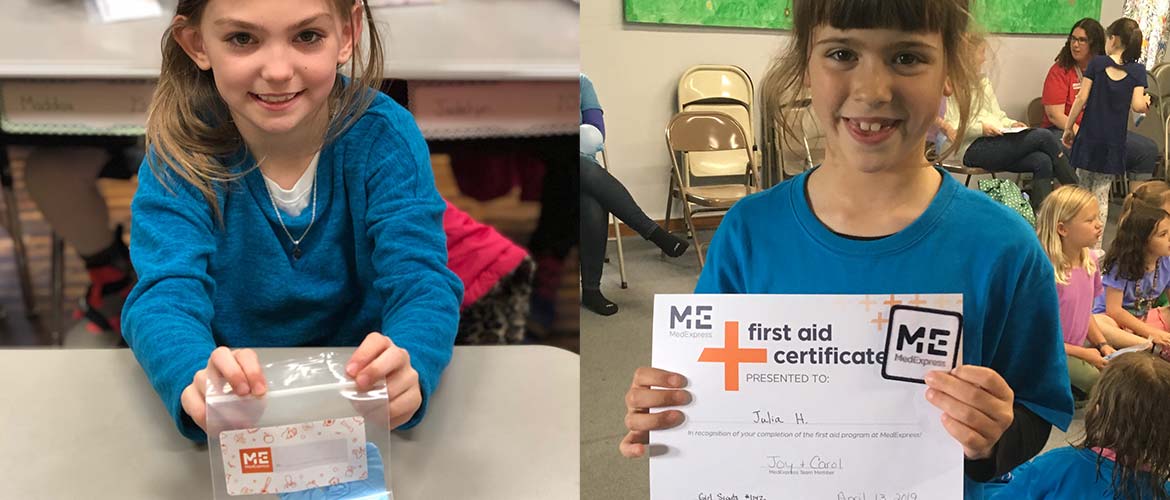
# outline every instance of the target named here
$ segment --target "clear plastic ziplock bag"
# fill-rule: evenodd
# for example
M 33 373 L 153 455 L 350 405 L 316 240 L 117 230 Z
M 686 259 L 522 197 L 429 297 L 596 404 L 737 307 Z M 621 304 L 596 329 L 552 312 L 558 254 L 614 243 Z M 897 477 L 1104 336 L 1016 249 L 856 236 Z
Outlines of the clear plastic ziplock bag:
M 343 370 L 349 356 L 329 351 L 306 358 L 292 359 L 263 365 L 263 372 L 269 388 L 263 397 L 234 395 L 230 386 L 214 368 L 208 370 L 207 407 L 207 430 L 215 500 L 265 498 L 285 500 L 335 500 L 346 499 L 393 500 L 390 472 L 390 433 L 388 429 L 388 402 L 384 380 L 369 391 L 361 392 Z

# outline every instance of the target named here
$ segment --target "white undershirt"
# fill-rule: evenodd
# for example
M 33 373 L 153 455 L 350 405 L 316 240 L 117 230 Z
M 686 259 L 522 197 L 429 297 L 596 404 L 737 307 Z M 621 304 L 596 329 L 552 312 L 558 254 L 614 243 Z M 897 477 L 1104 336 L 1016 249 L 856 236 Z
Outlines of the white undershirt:
M 301 177 L 290 190 L 283 189 L 274 181 L 263 174 L 264 180 L 271 195 L 279 209 L 294 217 L 298 217 L 311 201 L 313 184 L 320 154 L 318 151 Z

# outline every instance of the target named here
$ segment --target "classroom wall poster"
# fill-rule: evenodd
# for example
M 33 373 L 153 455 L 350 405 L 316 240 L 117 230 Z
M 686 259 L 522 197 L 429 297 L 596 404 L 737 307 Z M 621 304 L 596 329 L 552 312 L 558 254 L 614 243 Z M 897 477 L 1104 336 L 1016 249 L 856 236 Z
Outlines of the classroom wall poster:
M 771 29 L 791 29 L 791 0 L 624 0 L 625 21 L 633 23 L 663 24 Z M 1085 17 L 1099 18 L 1101 13 L 1101 0 L 984 0 L 977 4 L 975 14 L 983 28 L 992 33 L 1046 34 L 1065 35 L 1076 21 Z M 1142 3 L 1156 4 L 1165 0 L 1150 0 Z

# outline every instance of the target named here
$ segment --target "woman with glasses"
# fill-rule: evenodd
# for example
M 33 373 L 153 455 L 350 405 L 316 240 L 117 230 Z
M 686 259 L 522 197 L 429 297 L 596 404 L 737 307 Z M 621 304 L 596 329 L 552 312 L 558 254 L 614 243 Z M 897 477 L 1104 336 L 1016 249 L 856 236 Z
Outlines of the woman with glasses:
M 1084 18 L 1075 23 L 1066 42 L 1045 79 L 1042 97 L 1045 113 L 1042 126 L 1050 130 L 1059 140 L 1070 121 L 1068 114 L 1079 91 L 1083 73 L 1092 57 L 1105 54 L 1105 30 L 1099 22 L 1091 18 Z M 1158 148 L 1155 142 L 1148 138 L 1130 131 L 1127 135 L 1126 146 L 1125 171 L 1131 180 L 1149 180 L 1152 176 L 1157 162 Z M 1079 128 L 1082 115 L 1076 117 L 1071 125 L 1075 133 Z

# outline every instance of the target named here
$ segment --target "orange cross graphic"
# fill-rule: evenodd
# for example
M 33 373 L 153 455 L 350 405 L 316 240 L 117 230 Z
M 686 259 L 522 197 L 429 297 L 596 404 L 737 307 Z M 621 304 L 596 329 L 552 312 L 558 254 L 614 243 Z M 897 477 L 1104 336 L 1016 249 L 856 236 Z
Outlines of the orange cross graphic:
M 859 304 L 865 305 L 866 309 L 866 312 L 869 312 L 870 308 L 871 305 L 875 305 L 878 303 L 871 300 L 870 296 L 866 295 L 864 299 Z
M 892 306 L 893 305 L 898 305 L 902 304 L 902 300 L 896 300 L 894 294 L 891 294 L 889 300 L 882 302 L 883 304 Z
M 889 320 L 883 317 L 881 312 L 879 312 L 876 318 L 869 322 L 876 324 L 878 328 L 879 333 L 884 332 L 885 324 L 890 322 Z
M 926 301 L 921 299 L 919 294 L 915 294 L 915 299 L 911 301 L 908 302 L 910 305 L 919 306 L 925 305 L 927 303 Z
M 721 348 L 704 348 L 698 360 L 702 362 L 724 362 L 725 376 L 725 391 L 738 391 L 738 385 L 739 363 L 765 363 L 767 359 L 767 349 L 762 348 L 742 349 L 738 347 L 738 321 L 727 321 L 725 325 L 725 346 Z

